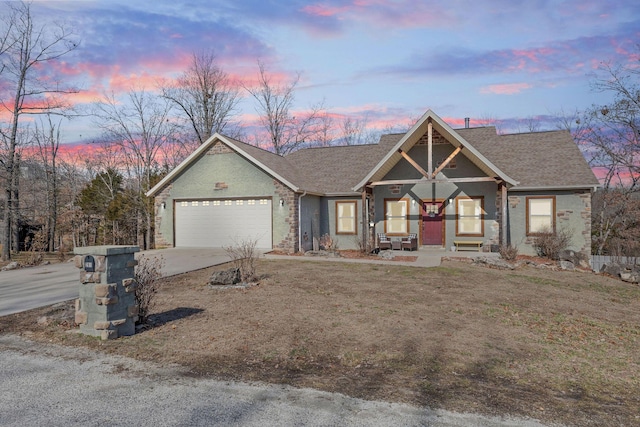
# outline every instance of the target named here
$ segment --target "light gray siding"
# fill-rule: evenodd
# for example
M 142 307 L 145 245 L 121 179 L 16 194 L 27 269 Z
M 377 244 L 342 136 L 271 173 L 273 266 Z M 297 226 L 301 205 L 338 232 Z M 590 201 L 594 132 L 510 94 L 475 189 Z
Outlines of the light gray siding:
M 283 195 L 282 184 L 242 157 L 221 144 L 217 144 L 211 148 L 172 181 L 156 198 L 156 242 L 164 242 L 165 246 L 171 246 L 175 245 L 174 234 L 174 202 L 179 203 L 184 200 L 219 200 L 241 198 L 266 198 L 271 200 L 272 216 L 273 244 L 290 239 L 291 226 L 288 219 L 291 211 L 297 210 L 291 205 L 291 198 Z M 284 205 L 280 205 L 282 198 Z
M 579 192 L 567 191 L 529 191 L 525 192 L 515 191 L 510 191 L 508 195 L 508 220 L 509 240 L 512 245 L 516 246 L 521 254 L 535 255 L 535 250 L 533 246 L 534 236 L 527 236 L 526 230 L 527 212 L 527 197 L 554 196 L 556 203 L 555 220 L 556 230 L 568 230 L 573 237 L 569 248 L 590 255 L 591 251 L 591 194 L 589 190 Z

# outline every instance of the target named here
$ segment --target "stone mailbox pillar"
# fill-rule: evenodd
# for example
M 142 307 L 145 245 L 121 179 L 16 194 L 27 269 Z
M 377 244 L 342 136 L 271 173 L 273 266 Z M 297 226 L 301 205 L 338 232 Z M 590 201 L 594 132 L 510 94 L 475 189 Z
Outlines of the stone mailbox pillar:
M 80 325 L 80 332 L 89 335 L 98 336 L 105 340 L 134 334 L 138 313 L 135 297 L 136 284 L 134 278 L 134 267 L 138 264 L 133 255 L 140 250 L 138 246 L 89 246 L 75 248 L 75 266 L 80 269 L 79 298 L 76 302 L 75 322 Z

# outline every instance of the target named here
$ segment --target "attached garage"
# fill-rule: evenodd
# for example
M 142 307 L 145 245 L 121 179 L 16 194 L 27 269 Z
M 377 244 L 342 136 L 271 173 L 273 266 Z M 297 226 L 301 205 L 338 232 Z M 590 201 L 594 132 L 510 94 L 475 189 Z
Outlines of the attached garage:
M 252 240 L 257 240 L 256 247 L 262 249 L 272 249 L 272 200 L 265 198 L 236 199 L 192 200 L 175 200 L 175 247 L 222 247 L 234 245 L 243 241 Z

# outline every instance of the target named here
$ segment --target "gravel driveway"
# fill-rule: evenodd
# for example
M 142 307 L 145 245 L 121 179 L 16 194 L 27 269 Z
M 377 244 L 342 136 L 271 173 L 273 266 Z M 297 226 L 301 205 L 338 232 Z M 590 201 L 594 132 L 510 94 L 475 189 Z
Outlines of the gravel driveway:
M 171 426 L 175 425 L 206 426 L 429 426 L 437 427 L 472 426 L 502 427 L 507 426 L 538 427 L 543 425 L 532 420 L 493 418 L 424 409 L 406 405 L 358 400 L 343 395 L 282 386 L 235 383 L 193 378 L 185 375 L 178 366 L 166 368 L 118 356 L 110 356 L 84 349 L 58 346 L 45 346 L 14 336 L 0 335 L 0 426 Z

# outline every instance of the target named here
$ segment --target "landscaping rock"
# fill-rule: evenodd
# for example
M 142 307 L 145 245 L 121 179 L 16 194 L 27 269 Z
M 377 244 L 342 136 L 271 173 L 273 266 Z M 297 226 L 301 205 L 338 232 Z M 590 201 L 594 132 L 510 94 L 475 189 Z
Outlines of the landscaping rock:
M 388 260 L 392 260 L 394 258 L 394 254 L 393 253 L 391 250 L 381 250 L 378 255 L 380 258 Z
M 566 260 L 560 260 L 558 263 L 559 266 L 561 270 L 568 270 L 570 271 L 575 270 L 575 265 L 573 262 Z
M 636 272 L 624 272 L 620 274 L 620 276 L 621 280 L 630 283 L 632 283 L 636 284 L 640 282 L 640 275 Z
M 213 272 L 209 280 L 209 286 L 224 286 L 235 285 L 241 281 L 240 272 L 239 268 L 233 268 L 225 270 Z
M 518 266 L 517 264 L 513 264 L 508 262 L 501 258 L 478 257 L 473 260 L 474 264 L 482 265 L 494 268 L 506 270 L 515 270 Z
M 559 252 L 558 257 L 559 261 L 567 261 L 573 264 L 574 266 L 579 265 L 580 267 L 589 269 L 590 267 L 588 258 L 585 254 L 581 252 L 577 252 L 569 249 L 565 249 Z M 560 267 L 562 268 L 562 264 Z
M 14 261 L 13 261 L 1 269 L 1 271 L 7 271 L 17 269 L 19 266 L 18 262 Z
M 620 277 L 620 273 L 624 271 L 621 265 L 617 263 L 613 262 L 610 263 L 607 263 L 603 265 L 600 272 L 605 273 L 614 277 Z

